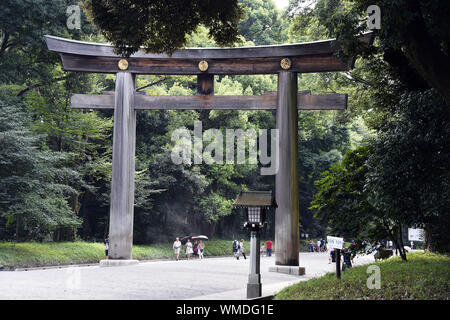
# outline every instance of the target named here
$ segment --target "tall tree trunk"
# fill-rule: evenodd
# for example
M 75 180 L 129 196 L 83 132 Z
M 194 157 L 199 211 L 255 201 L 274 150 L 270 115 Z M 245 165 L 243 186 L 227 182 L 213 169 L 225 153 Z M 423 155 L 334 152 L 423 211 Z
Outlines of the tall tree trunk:
M 4 32 L 4 36 L 0 47 L 0 57 L 2 57 L 6 50 L 8 46 L 9 36 L 10 38 L 10 36 L 8 32 Z
M 19 229 L 20 231 L 19 224 L 20 218 L 18 217 L 16 221 L 16 240 L 18 243 L 19 239 Z
M 396 254 L 397 254 L 399 247 L 400 249 L 400 245 L 398 239 L 398 238 L 395 234 L 389 227 L 387 223 L 383 220 L 383 223 L 386 230 L 388 234 L 390 239 L 392 240 L 395 245 L 396 249 Z
M 212 239 L 214 235 L 215 231 L 215 229 L 217 222 L 215 221 L 211 221 L 213 222 L 210 222 L 209 226 L 209 230 L 208 235 L 209 239 Z
M 427 225 L 426 224 L 424 228 L 425 234 L 425 236 L 424 249 L 430 252 L 432 252 L 433 251 L 431 237 L 431 228 Z
M 92 236 L 92 231 L 91 231 L 89 215 L 88 211 L 86 208 L 86 204 L 89 200 L 89 191 L 85 192 L 81 200 L 81 204 L 80 213 L 81 211 L 83 217 L 82 228 L 82 235 L 85 239 L 88 236 Z
M 398 234 L 400 244 L 400 248 L 399 249 L 402 260 L 406 262 L 407 260 L 406 254 L 403 241 L 402 226 L 400 222 L 398 224 L 399 236 Z
M 434 42 L 423 19 L 423 15 L 421 9 L 419 1 L 415 0 L 410 0 L 409 5 L 413 7 L 415 12 L 419 13 L 408 25 L 408 30 L 405 34 L 405 43 L 404 41 L 405 54 L 410 62 L 424 79 L 443 96 L 446 101 L 450 104 L 450 57 L 444 54 L 438 44 Z

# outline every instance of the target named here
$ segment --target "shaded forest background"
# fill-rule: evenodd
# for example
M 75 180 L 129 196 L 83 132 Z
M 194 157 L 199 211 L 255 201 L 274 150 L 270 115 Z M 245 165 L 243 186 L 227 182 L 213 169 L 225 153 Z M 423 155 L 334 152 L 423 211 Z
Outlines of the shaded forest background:
M 298 111 L 299 138 L 300 232 L 316 238 L 330 233 L 358 239 L 396 237 L 407 227 L 424 227 L 427 231 L 429 243 L 436 238 L 435 248 L 448 251 L 448 242 L 444 235 L 449 223 L 450 192 L 449 121 L 448 101 L 399 54 L 400 40 L 383 38 L 382 33 L 371 52 L 359 51 L 354 70 L 345 73 L 298 74 L 299 90 L 311 90 L 312 94 L 329 93 L 349 93 L 349 105 L 346 111 Z M 101 240 L 107 236 L 111 169 L 113 110 L 71 110 L 68 105 L 71 93 L 97 93 L 114 90 L 115 75 L 63 72 L 58 55 L 47 50 L 44 40 L 45 34 L 92 42 L 106 42 L 103 36 L 82 11 L 81 29 L 68 30 L 66 9 L 73 1 L 24 1 L 3 0 L 0 8 L 0 240 L 26 241 Z M 242 234 L 243 217 L 233 210 L 232 203 L 240 189 L 265 190 L 274 189 L 274 176 L 261 176 L 259 166 L 250 164 L 174 165 L 170 156 L 173 130 L 183 127 L 193 131 L 194 121 L 201 120 L 204 129 L 275 129 L 275 114 L 271 111 L 137 111 L 136 179 L 134 226 L 134 243 L 149 243 L 167 241 L 177 236 L 199 233 L 213 237 L 232 238 Z M 364 17 L 364 0 L 348 7 L 348 1 L 317 1 L 317 6 L 305 7 L 293 0 L 284 12 L 279 11 L 272 1 L 240 0 L 244 15 L 238 26 L 242 46 L 279 44 L 320 40 L 334 37 L 345 38 L 345 28 L 333 22 L 340 19 L 345 22 L 346 12 L 353 12 L 355 17 Z M 215 95 L 260 95 L 277 89 L 277 75 L 215 76 Z M 196 76 L 138 76 L 136 89 L 151 95 L 191 95 L 196 93 Z M 187 38 L 186 45 L 190 47 L 216 47 L 205 26 L 199 26 Z M 431 34 L 448 57 L 448 38 L 432 25 Z M 266 233 L 269 237 L 274 231 L 271 215 Z

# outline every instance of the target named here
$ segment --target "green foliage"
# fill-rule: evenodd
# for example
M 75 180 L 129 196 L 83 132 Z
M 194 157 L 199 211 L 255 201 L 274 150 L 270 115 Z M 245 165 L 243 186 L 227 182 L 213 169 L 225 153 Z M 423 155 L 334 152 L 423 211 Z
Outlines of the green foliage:
M 207 221 L 211 222 L 216 221 L 222 217 L 231 214 L 233 207 L 233 200 L 227 200 L 223 198 L 219 195 L 212 192 L 210 195 L 200 201 L 200 205 L 202 210 L 204 210 Z
M 70 36 L 78 40 L 85 35 L 92 33 L 93 29 L 87 22 L 83 13 L 81 22 L 82 30 L 68 30 L 66 26 L 67 17 L 66 12 L 67 7 L 75 3 L 69 0 L 56 0 L 52 1 L 40 0 L 23 1 L 19 0 L 5 0 L 0 2 L 0 67 L 2 71 L 0 75 L 0 83 L 35 84 L 36 79 L 40 85 L 53 82 L 55 65 L 59 60 L 59 55 L 49 52 L 45 43 L 44 35 L 50 35 L 67 37 Z
M 445 255 L 415 253 L 408 256 L 409 263 L 404 263 L 398 258 L 392 258 L 382 262 L 377 262 L 373 264 L 380 268 L 381 289 L 369 289 L 366 283 L 368 279 L 367 266 L 358 266 L 346 270 L 341 275 L 341 279 L 336 279 L 334 272 L 321 277 L 302 282 L 286 288 L 276 295 L 275 300 L 447 300 L 449 296 L 448 284 L 450 271 L 450 258 Z
M 162 53 L 170 53 L 186 45 L 186 36 L 195 31 L 200 24 L 209 28 L 209 36 L 213 38 L 218 45 L 230 45 L 238 41 L 238 34 L 237 25 L 241 15 L 241 10 L 236 0 L 226 1 L 215 0 L 207 1 L 191 1 L 182 0 L 166 1 L 160 0 L 135 2 L 127 0 L 113 1 L 99 1 L 85 0 L 84 5 L 89 15 L 108 41 L 113 43 L 118 54 L 128 57 L 142 46 L 149 52 Z
M 333 232 L 357 239 L 367 237 L 378 240 L 388 237 L 400 238 L 400 226 L 414 226 L 425 227 L 429 234 L 428 247 L 438 251 L 448 252 L 448 236 L 446 230 L 450 227 L 447 213 L 450 203 L 449 197 L 450 173 L 450 155 L 445 147 L 450 139 L 449 129 L 448 105 L 434 90 L 426 92 L 405 94 L 400 102 L 399 108 L 394 119 L 384 125 L 377 136 L 369 145 L 347 152 L 343 161 L 332 166 L 316 184 L 318 191 L 311 207 L 317 215 L 328 222 Z
M 424 92 L 405 94 L 400 101 L 398 112 L 396 118 L 385 125 L 374 142 L 374 150 L 368 162 L 367 188 L 370 192 L 371 201 L 377 209 L 383 211 L 389 216 L 398 219 L 411 226 L 428 226 L 433 229 L 434 234 L 431 238 L 431 246 L 435 250 L 447 252 L 450 250 L 448 242 L 449 238 L 447 231 L 450 226 L 448 216 L 448 209 L 450 205 L 450 153 L 447 147 L 450 140 L 450 118 L 448 110 L 449 106 L 434 90 Z
M 367 168 L 365 165 L 370 153 L 370 147 L 366 146 L 361 146 L 353 150 L 347 151 L 343 160 L 331 166 L 329 170 L 322 173 L 323 177 L 315 182 L 318 191 L 314 199 L 311 203 L 311 208 L 322 221 L 327 222 L 333 235 L 339 235 L 344 236 L 348 239 L 364 239 L 376 220 L 377 213 L 369 201 L 366 193 L 364 189 L 367 172 Z
M 368 16 L 366 11 L 369 6 L 374 4 L 372 0 L 365 0 L 350 1 L 344 0 L 319 0 L 317 6 L 317 17 L 321 24 L 326 27 L 328 36 L 335 37 L 341 41 L 344 46 L 344 53 L 350 55 L 361 54 L 365 56 L 370 56 L 374 54 L 381 54 L 390 67 L 393 75 L 412 90 L 425 90 L 430 87 L 435 88 L 446 100 L 448 104 L 450 100 L 450 87 L 447 75 L 450 69 L 449 47 L 450 31 L 448 19 L 444 18 L 448 16 L 450 12 L 449 2 L 444 0 L 431 1 L 415 0 L 382 0 L 376 2 L 381 12 L 381 29 L 375 31 L 376 40 L 375 45 L 368 48 L 359 44 L 355 37 L 368 29 L 365 23 Z
M 286 30 L 287 28 L 287 24 L 284 18 L 278 10 L 272 0 L 239 0 L 240 3 L 244 9 L 244 17 L 238 26 L 239 33 L 248 41 L 250 41 L 255 45 L 265 45 L 285 43 L 288 37 Z
M 0 92 L 0 139 L 2 148 L 0 150 L 0 183 L 2 187 L 0 193 L 0 210 L 3 223 L 7 226 L 15 223 L 16 227 L 15 234 L 15 239 L 38 239 L 44 237 L 57 228 L 66 227 L 73 228 L 79 226 L 81 222 L 73 213 L 66 201 L 77 192 L 64 182 L 68 179 L 74 180 L 79 179 L 79 174 L 66 166 L 70 154 L 58 153 L 46 150 L 40 150 L 39 145 L 42 141 L 42 137 L 32 133 L 26 126 L 30 124 L 31 118 L 25 113 L 26 107 L 16 98 L 11 98 L 3 88 Z
M 320 75 L 314 82 L 332 90 L 342 90 L 349 93 L 349 112 L 342 117 L 343 121 L 362 119 L 370 129 L 375 129 L 377 134 L 373 135 L 366 130 L 361 131 L 366 138 L 374 137 L 361 161 L 348 153 L 342 163 L 333 165 L 317 183 L 318 192 L 312 206 L 316 213 L 329 223 L 330 230 L 355 238 L 370 237 L 374 239 L 391 238 L 400 238 L 400 228 L 408 226 L 421 226 L 428 230 L 428 248 L 448 252 L 446 232 L 442 231 L 448 227 L 447 215 L 442 208 L 448 207 L 448 155 L 443 149 L 448 142 L 447 123 L 448 96 L 445 92 L 449 86 L 444 84 L 447 78 L 433 63 L 440 60 L 439 65 L 448 65 L 448 37 L 444 36 L 448 21 L 442 21 L 442 13 L 450 8 L 440 0 L 432 3 L 421 1 L 380 1 L 376 3 L 381 9 L 381 30 L 375 32 L 375 43 L 369 47 L 358 45 L 355 36 L 366 30 L 367 7 L 373 3 L 369 1 L 319 0 L 315 9 L 294 10 L 290 32 L 291 39 L 313 40 L 336 36 L 343 46 L 343 54 L 362 56 L 357 61 L 353 70 L 344 74 Z M 362 150 L 351 137 L 355 152 Z M 350 164 L 352 160 L 358 169 L 353 173 Z M 444 10 L 439 14 L 435 11 L 438 6 Z M 423 53 L 431 53 L 424 61 Z M 430 91 L 429 86 L 436 87 L 436 91 Z M 439 92 L 447 102 L 438 98 Z M 352 132 L 359 131 L 353 126 Z M 332 219 L 328 221 L 328 214 Z

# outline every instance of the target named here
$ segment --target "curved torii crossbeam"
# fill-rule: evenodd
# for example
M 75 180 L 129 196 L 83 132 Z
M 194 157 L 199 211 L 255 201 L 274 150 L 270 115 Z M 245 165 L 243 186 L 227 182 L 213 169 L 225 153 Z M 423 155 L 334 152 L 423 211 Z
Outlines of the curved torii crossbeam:
M 60 54 L 64 69 L 68 71 L 103 73 L 117 73 L 115 95 L 108 94 L 92 95 L 74 94 L 71 99 L 71 108 L 114 108 L 113 165 L 111 188 L 110 223 L 109 235 L 110 243 L 110 263 L 115 260 L 132 260 L 133 221 L 136 123 L 135 113 L 137 109 L 276 109 L 276 120 L 279 137 L 278 146 L 279 154 L 275 196 L 278 207 L 276 211 L 275 221 L 276 265 L 297 269 L 290 273 L 298 273 L 299 265 L 298 141 L 297 109 L 316 110 L 341 110 L 346 108 L 348 98 L 346 94 L 311 95 L 309 91 L 298 92 L 297 83 L 297 73 L 330 72 L 351 70 L 353 63 L 353 59 L 344 60 L 336 56 L 339 46 L 335 40 L 329 40 L 295 44 L 230 48 L 194 48 L 177 50 L 170 56 L 163 54 L 150 54 L 140 51 L 125 59 L 115 55 L 112 45 L 83 42 L 49 36 L 45 36 L 48 48 Z M 214 96 L 214 75 L 234 75 L 237 74 L 278 74 L 278 93 L 259 96 Z M 135 92 L 135 74 L 193 75 L 197 75 L 197 96 L 148 96 Z M 371 33 L 360 36 L 361 42 L 368 43 L 371 39 Z
M 335 40 L 320 41 L 294 44 L 228 48 L 192 48 L 177 50 L 170 56 L 163 54 L 148 54 L 140 51 L 127 58 L 129 65 L 127 71 L 136 74 L 194 75 L 205 74 L 227 75 L 238 74 L 274 74 L 284 70 L 280 65 L 280 61 L 284 58 L 288 58 L 292 61 L 289 71 L 302 73 L 347 71 L 352 67 L 353 59 L 345 61 L 335 56 L 339 48 Z M 121 58 L 114 53 L 113 46 L 106 44 L 99 44 L 72 40 L 50 36 L 46 36 L 47 45 L 50 50 L 60 53 L 65 70 L 102 73 L 115 73 L 119 71 L 118 64 Z M 202 72 L 198 67 L 199 61 L 207 61 L 208 69 Z M 370 34 L 362 36 L 361 40 L 365 42 L 369 41 Z

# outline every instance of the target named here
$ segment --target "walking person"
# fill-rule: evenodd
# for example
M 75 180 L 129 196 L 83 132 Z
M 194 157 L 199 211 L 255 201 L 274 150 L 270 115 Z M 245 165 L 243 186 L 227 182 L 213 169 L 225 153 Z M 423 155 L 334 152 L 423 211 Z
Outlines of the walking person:
M 260 249 L 260 256 L 264 256 L 265 254 L 265 247 L 264 243 L 262 243 Z
M 273 244 L 271 240 L 270 239 L 266 241 L 266 248 L 267 256 L 270 257 L 271 257 L 272 250 L 272 246 Z
M 353 261 L 350 250 L 347 248 L 345 248 L 343 254 L 343 259 L 342 270 L 344 270 L 352 267 L 352 259 Z
M 190 258 L 190 256 L 193 252 L 193 246 L 190 240 L 191 239 L 188 239 L 185 246 L 186 247 L 186 251 L 185 251 L 188 261 Z
M 312 241 L 313 240 L 309 240 L 309 244 L 308 247 L 309 245 L 309 250 L 310 252 L 314 252 L 314 245 Z
M 239 244 L 238 240 L 235 239 L 233 242 L 232 246 L 233 250 L 234 258 L 235 256 L 237 260 L 239 260 L 240 252 L 239 248 Z
M 104 240 L 105 252 L 106 259 L 109 259 L 109 239 L 107 238 Z
M 336 252 L 334 248 L 330 248 L 329 257 L 329 264 L 334 263 L 336 260 Z
M 203 259 L 204 255 L 205 244 L 202 239 L 201 241 L 200 239 L 200 241 L 198 245 L 198 253 L 199 259 Z
M 181 242 L 180 242 L 178 237 L 177 237 L 173 244 L 174 254 L 175 252 L 176 257 L 176 261 L 180 260 L 179 259 L 179 256 L 181 248 Z
M 244 258 L 245 259 L 246 259 L 245 250 L 244 244 L 244 240 L 242 238 L 241 241 L 239 245 L 239 250 L 240 254 L 242 254 Z
M 195 240 L 193 246 L 193 254 L 194 258 L 196 256 L 198 257 L 199 256 L 198 253 L 198 242 L 199 241 Z

